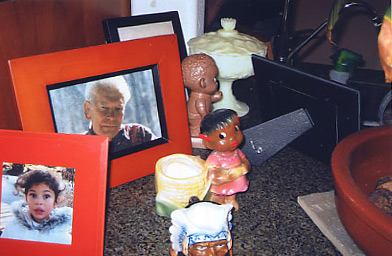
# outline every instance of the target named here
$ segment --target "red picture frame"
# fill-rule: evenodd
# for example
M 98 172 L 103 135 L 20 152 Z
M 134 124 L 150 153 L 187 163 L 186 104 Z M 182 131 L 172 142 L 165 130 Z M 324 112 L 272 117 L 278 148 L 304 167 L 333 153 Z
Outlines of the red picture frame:
M 48 95 L 46 89 L 47 85 L 70 81 L 105 74 L 154 65 L 158 66 L 162 105 L 163 105 L 167 136 L 164 138 L 166 142 L 111 160 L 109 172 L 109 184 L 111 188 L 153 173 L 155 169 L 155 164 L 158 159 L 164 156 L 175 153 L 181 153 L 192 154 L 186 107 L 185 92 L 181 72 L 181 66 L 176 35 L 167 35 L 155 37 L 114 43 L 22 58 L 10 60 L 9 64 L 17 107 L 19 111 L 22 128 L 26 131 L 55 132 Z
M 108 138 L 103 136 L 89 136 L 66 134 L 46 133 L 0 130 L 0 163 L 17 163 L 39 165 L 68 167 L 75 168 L 73 204 L 72 241 L 71 245 L 65 244 L 39 242 L 6 238 L 0 238 L 1 255 L 42 255 L 42 253 L 49 255 L 103 255 L 105 214 L 105 210 L 107 183 Z M 3 178 L 3 168 L 1 168 L 1 175 Z M 0 183 L 0 194 L 2 187 Z

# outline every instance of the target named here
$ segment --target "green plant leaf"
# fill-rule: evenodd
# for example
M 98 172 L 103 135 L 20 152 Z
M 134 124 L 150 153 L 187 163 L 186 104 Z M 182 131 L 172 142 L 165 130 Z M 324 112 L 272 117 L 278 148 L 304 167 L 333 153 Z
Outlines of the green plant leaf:
M 384 18 L 385 19 L 389 21 L 391 21 L 391 5 L 390 5 L 385 13 Z
M 335 25 L 339 18 L 339 14 L 344 5 L 346 1 L 344 0 L 334 0 L 333 6 L 332 7 L 329 13 L 328 19 L 327 32 L 327 38 L 329 42 L 335 45 L 337 44 L 332 40 L 332 31 Z

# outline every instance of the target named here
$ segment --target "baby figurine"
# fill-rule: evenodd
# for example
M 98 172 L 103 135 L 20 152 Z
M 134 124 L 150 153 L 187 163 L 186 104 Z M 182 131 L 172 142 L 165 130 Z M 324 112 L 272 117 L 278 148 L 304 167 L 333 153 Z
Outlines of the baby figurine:
M 218 69 L 213 58 L 205 54 L 194 54 L 185 58 L 182 63 L 182 73 L 185 86 L 191 90 L 191 91 L 187 105 L 188 116 L 189 120 L 191 137 L 198 137 L 200 129 L 200 123 L 204 116 L 211 112 L 213 107 L 212 103 L 222 99 L 222 92 L 217 92 L 217 88 L 218 84 L 216 78 L 218 74 Z
M 233 206 L 229 204 L 224 205 L 220 205 L 210 202 L 205 202 L 201 201 L 193 204 L 186 208 L 176 210 L 172 212 L 171 217 L 172 225 L 169 229 L 171 235 L 170 239 L 172 243 L 169 255 L 172 256 L 178 256 L 182 255 L 193 256 L 205 255 L 220 256 L 232 255 L 231 222 L 232 217 L 231 210 Z
M 210 113 L 202 120 L 200 128 L 201 132 L 199 136 L 203 141 L 204 146 L 212 150 L 205 163 L 207 169 L 211 179 L 210 200 L 217 203 L 222 204 L 231 203 L 234 207 L 236 211 L 240 208 L 235 198 L 235 193 L 247 191 L 249 182 L 246 176 L 250 168 L 250 164 L 247 158 L 238 147 L 244 139 L 239 127 L 239 118 L 236 112 L 230 109 L 219 109 Z

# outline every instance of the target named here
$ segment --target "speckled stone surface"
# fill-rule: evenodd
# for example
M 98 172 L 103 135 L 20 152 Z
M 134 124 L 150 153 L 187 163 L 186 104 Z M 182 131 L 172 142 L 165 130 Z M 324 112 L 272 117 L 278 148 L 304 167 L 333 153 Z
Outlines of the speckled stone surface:
M 330 166 L 315 160 L 291 148 L 287 147 L 258 167 L 253 166 L 248 176 L 250 183 L 248 191 L 236 195 L 241 209 L 233 213 L 233 227 L 232 231 L 233 243 L 233 255 L 238 256 L 247 255 L 340 255 L 330 241 L 323 235 L 297 202 L 297 197 L 313 193 L 333 190 L 333 181 Z M 169 235 L 170 219 L 156 214 L 155 207 L 155 192 L 154 175 L 150 175 L 109 190 L 107 205 L 104 255 L 151 255 L 155 256 L 167 255 L 170 244 Z M 209 152 L 205 150 L 194 150 L 194 154 L 200 155 L 205 159 Z

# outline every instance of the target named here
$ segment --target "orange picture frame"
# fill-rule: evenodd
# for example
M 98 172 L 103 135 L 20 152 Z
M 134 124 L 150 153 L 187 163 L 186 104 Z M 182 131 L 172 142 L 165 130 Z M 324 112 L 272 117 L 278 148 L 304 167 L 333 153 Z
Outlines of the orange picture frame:
M 18 131 L 0 130 L 0 161 L 4 166 L 4 163 L 13 163 L 74 168 L 74 174 L 72 234 L 72 244 L 64 244 L 49 242 L 41 242 L 8 238 L 0 238 L 1 256 L 22 255 L 40 255 L 44 254 L 51 255 L 103 255 L 105 215 L 105 210 L 107 182 L 108 138 L 103 136 L 88 136 L 68 134 L 30 132 Z M 1 216 L 0 221 L 5 221 L 3 213 L 6 204 L 2 201 Z M 2 191 L 3 180 L 0 184 L 0 195 Z M 0 173 L 2 177 L 4 172 L 2 167 Z
M 161 36 L 102 45 L 15 59 L 9 61 L 9 65 L 16 102 L 20 117 L 21 127 L 26 131 L 55 132 L 53 120 L 47 90 L 48 85 L 96 76 L 154 65 L 158 66 L 161 96 L 167 133 L 166 142 L 114 159 L 110 160 L 109 174 L 109 186 L 114 187 L 153 173 L 155 169 L 155 164 L 158 159 L 169 154 L 178 153 L 192 154 L 186 106 L 185 92 L 181 72 L 181 66 L 176 35 Z

